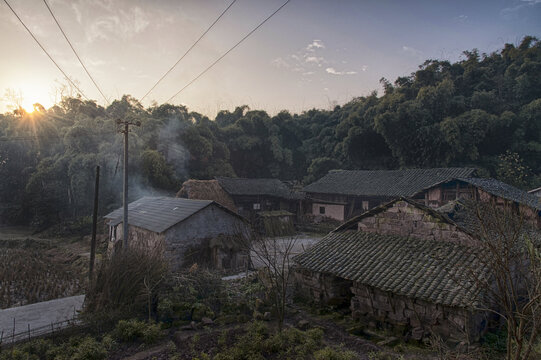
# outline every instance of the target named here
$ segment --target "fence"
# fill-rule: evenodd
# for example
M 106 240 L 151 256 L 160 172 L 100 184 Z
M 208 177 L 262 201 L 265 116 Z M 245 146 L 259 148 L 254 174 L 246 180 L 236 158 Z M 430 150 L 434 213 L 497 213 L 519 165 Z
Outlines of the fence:
M 51 324 L 32 328 L 29 322 L 27 325 L 27 330 L 16 332 L 16 318 L 13 319 L 13 327 L 11 332 L 4 330 L 0 333 L 0 346 L 7 345 L 12 345 L 23 341 L 27 341 L 33 338 L 51 334 L 54 335 L 54 333 L 77 325 L 81 323 L 76 314 L 74 314 L 73 318 L 57 322 L 51 322 Z

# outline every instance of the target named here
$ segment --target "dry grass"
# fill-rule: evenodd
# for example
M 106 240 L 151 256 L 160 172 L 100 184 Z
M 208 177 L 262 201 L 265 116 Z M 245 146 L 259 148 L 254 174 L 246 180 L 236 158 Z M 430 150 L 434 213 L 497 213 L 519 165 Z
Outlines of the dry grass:
M 17 248 L 5 247 L 0 249 L 0 307 L 5 308 L 49 300 L 62 297 L 75 295 L 81 293 L 84 284 L 82 275 L 72 268 L 73 259 L 66 257 L 59 258 L 52 249 L 34 248 Z

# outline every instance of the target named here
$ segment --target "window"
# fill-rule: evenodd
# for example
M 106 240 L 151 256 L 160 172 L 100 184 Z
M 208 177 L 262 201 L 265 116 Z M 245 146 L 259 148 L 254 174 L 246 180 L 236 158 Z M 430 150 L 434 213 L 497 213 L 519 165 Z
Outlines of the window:
M 365 210 L 369 210 L 369 201 L 362 201 L 362 210 L 367 211 Z
M 260 210 L 261 208 L 261 207 L 260 203 L 253 203 L 253 209 L 256 210 Z
M 325 208 L 324 206 L 320 206 L 319 209 L 319 214 L 320 214 L 324 215 L 325 213 Z

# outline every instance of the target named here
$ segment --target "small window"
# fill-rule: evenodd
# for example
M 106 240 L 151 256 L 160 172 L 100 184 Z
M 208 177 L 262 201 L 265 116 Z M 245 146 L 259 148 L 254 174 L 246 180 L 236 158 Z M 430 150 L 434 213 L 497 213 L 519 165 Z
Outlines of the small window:
M 320 214 L 324 215 L 325 213 L 325 208 L 324 206 L 320 206 L 319 209 L 319 214 Z
M 261 208 L 261 207 L 260 203 L 253 203 L 253 209 L 256 210 L 260 210 Z
M 365 210 L 369 210 L 369 201 L 362 201 L 362 210 L 367 211 Z

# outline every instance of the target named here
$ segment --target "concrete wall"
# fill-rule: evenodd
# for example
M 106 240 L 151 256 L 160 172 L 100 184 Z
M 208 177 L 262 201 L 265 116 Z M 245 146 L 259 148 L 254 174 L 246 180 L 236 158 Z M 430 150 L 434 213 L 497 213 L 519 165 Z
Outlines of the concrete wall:
M 470 245 L 474 244 L 474 239 L 456 227 L 415 207 L 404 201 L 398 201 L 391 207 L 382 212 L 376 214 L 362 219 L 358 223 L 358 230 L 362 231 L 387 235 L 411 236 L 417 238 L 441 241 L 447 241 L 460 244 Z
M 323 216 L 335 219 L 340 221 L 344 221 L 344 213 L 345 209 L 344 205 L 330 204 L 320 203 L 314 202 L 312 205 L 312 214 L 316 216 Z M 320 207 L 325 207 L 325 214 L 320 214 Z

